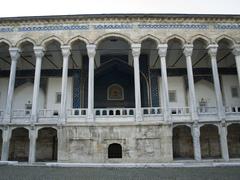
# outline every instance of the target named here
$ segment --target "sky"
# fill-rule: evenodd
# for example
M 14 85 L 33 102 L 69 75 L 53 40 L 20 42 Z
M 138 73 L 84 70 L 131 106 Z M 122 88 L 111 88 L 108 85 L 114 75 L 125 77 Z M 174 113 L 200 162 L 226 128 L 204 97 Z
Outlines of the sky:
M 98 14 L 121 13 L 168 13 L 201 14 L 240 14 L 240 0 L 36 0 L 2 0 L 1 4 L 0 17 L 32 16 L 55 15 L 85 14 Z

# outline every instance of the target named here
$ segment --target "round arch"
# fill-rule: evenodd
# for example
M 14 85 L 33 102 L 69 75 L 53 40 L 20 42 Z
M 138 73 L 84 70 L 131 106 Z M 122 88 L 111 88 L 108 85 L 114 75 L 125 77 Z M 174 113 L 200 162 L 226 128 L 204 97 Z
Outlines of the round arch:
M 8 158 L 9 160 L 20 161 L 28 161 L 29 151 L 29 129 L 25 127 L 16 127 L 11 130 L 11 134 L 9 150 L 9 154 Z
M 232 158 L 240 158 L 240 140 L 239 142 L 240 136 L 240 123 L 233 123 L 227 126 L 227 139 L 228 145 L 229 157 Z
M 200 136 L 201 154 L 203 159 L 221 158 L 220 140 L 219 133 L 219 129 L 217 125 L 213 124 L 205 124 L 200 127 Z
M 36 161 L 57 161 L 58 147 L 58 140 L 57 135 L 58 133 L 56 128 L 52 127 L 42 127 L 38 130 L 37 134 L 38 134 L 36 142 Z
M 115 143 L 113 143 L 109 145 L 108 148 L 108 157 L 109 159 L 116 158 L 122 158 L 122 148 L 121 144 Z
M 177 159 L 193 159 L 194 157 L 193 144 L 193 140 L 191 131 L 191 127 L 190 127 L 186 125 L 178 125 L 174 127 L 173 128 L 173 134 L 172 138 L 173 144 L 173 157 Z

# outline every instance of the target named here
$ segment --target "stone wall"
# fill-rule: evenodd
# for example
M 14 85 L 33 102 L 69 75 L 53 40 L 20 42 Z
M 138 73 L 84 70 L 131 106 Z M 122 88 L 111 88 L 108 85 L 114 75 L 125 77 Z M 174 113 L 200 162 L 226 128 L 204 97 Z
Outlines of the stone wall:
M 105 125 L 83 126 L 72 126 L 64 127 L 60 130 L 63 133 L 59 133 L 61 141 L 59 147 L 58 161 L 62 162 L 66 161 L 71 162 L 119 162 L 125 163 L 130 162 L 167 162 L 172 161 L 172 144 L 171 127 L 167 125 L 164 124 L 160 125 Z M 122 159 L 108 159 L 108 146 L 113 143 L 117 143 L 121 145 L 123 150 L 122 155 Z

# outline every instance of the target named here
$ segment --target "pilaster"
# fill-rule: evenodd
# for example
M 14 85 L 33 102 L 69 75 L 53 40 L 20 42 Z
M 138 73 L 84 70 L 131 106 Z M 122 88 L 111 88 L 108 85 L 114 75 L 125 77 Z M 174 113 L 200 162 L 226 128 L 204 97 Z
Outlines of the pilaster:
M 29 131 L 29 141 L 30 139 L 29 146 L 29 160 L 28 160 L 31 164 L 35 162 L 36 160 L 36 142 L 38 134 L 38 132 L 33 125 Z
M 1 161 L 6 161 L 8 160 L 9 150 L 10 143 L 11 133 L 11 128 L 10 130 L 9 126 L 4 126 L 4 128 L 2 134 L 2 150 L 1 157 Z
M 225 161 L 229 161 L 228 143 L 227 142 L 227 127 L 225 122 L 222 122 L 219 127 L 219 133 L 220 139 L 221 151 L 222 157 Z
M 194 123 L 192 129 L 193 144 L 194 148 L 194 158 L 196 161 L 200 161 L 201 159 L 201 153 L 200 138 L 200 129 L 197 123 Z

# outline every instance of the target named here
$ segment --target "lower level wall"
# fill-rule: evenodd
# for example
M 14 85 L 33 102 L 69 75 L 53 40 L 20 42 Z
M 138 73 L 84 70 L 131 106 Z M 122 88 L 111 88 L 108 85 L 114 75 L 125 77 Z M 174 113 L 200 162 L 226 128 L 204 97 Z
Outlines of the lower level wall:
M 96 162 L 100 163 L 113 162 L 131 163 L 140 162 L 169 162 L 173 160 L 172 149 L 172 135 L 171 126 L 167 125 L 113 125 L 99 126 L 96 125 L 92 126 L 64 126 L 59 129 L 58 134 L 58 141 L 59 145 L 58 154 L 58 162 L 82 162 L 80 163 L 89 162 Z M 108 159 L 108 146 L 113 143 L 119 143 L 122 147 L 122 158 L 114 159 Z

